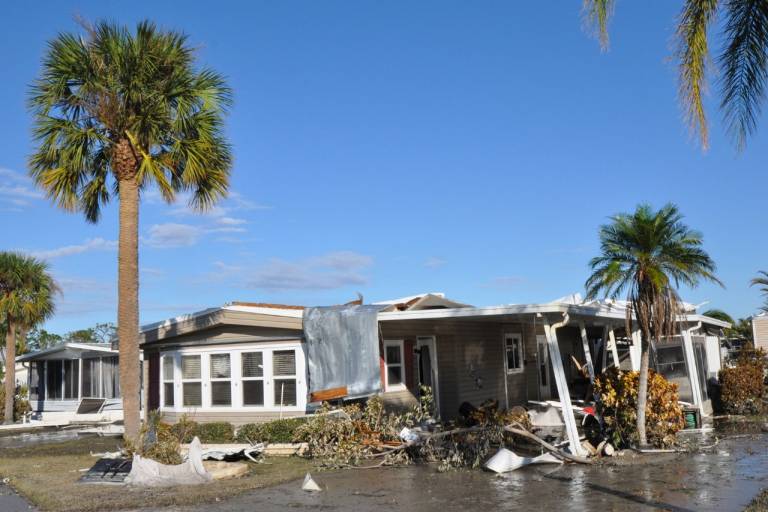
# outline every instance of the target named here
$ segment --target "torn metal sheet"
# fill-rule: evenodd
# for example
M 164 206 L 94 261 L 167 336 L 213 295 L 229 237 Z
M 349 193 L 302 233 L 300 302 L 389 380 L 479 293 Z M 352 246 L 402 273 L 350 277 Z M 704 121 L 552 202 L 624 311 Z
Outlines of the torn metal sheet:
M 78 480 L 80 483 L 99 484 L 122 484 L 132 469 L 132 460 L 124 458 L 101 458 Z
M 303 322 L 308 355 L 309 381 L 309 394 L 335 388 L 347 387 L 349 398 L 368 396 L 381 391 L 378 316 L 378 312 L 385 306 L 341 306 L 309 308 L 305 310 Z

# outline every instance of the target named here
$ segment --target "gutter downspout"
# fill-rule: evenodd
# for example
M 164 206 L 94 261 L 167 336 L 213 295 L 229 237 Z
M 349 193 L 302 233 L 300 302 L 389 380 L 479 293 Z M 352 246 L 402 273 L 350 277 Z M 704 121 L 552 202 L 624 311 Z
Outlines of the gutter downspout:
M 569 392 L 561 355 L 556 334 L 556 330 L 568 324 L 570 319 L 567 312 L 563 314 L 563 320 L 550 326 L 548 318 L 544 316 L 543 324 L 550 354 L 550 359 L 553 369 L 560 402 L 562 406 L 562 414 L 565 424 L 570 446 L 570 453 L 580 456 L 585 455 L 585 451 L 581 446 Z
M 683 341 L 684 353 L 688 370 L 689 378 L 691 385 L 694 404 L 699 410 L 702 417 L 704 416 L 703 399 L 701 392 L 700 383 L 692 341 L 692 332 L 699 330 L 703 324 L 700 320 L 696 326 L 683 330 Z

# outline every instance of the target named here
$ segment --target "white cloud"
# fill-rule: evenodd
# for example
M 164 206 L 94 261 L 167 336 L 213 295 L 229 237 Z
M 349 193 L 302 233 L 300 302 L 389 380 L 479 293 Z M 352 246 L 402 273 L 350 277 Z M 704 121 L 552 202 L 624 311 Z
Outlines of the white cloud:
M 166 248 L 187 247 L 196 244 L 202 234 L 202 230 L 196 226 L 185 224 L 169 223 L 157 224 L 150 227 L 148 233 L 148 237 L 142 239 L 143 243 L 151 247 L 158 248 Z
M 106 240 L 102 238 L 94 238 L 87 240 L 81 244 L 62 246 L 62 247 L 46 250 L 31 251 L 31 255 L 35 257 L 48 260 L 71 255 L 79 254 L 91 251 L 109 251 L 114 250 L 117 246 L 117 241 L 110 240 Z
M 206 217 L 214 219 L 220 219 L 232 217 L 232 212 L 241 211 L 267 210 L 273 207 L 258 203 L 245 198 L 239 193 L 231 191 L 227 197 L 211 208 L 202 212 L 194 209 L 189 206 L 190 194 L 185 194 L 179 195 L 176 202 L 177 205 L 168 212 L 173 216 L 189 216 Z M 244 221 L 243 219 L 235 219 Z
M 446 261 L 442 259 L 437 257 L 431 256 L 425 260 L 423 266 L 429 268 L 437 268 L 442 266 L 446 264 L 447 262 Z
M 373 264 L 373 259 L 369 256 L 351 251 L 339 251 L 293 261 L 275 258 L 260 266 L 228 264 L 220 261 L 214 262 L 215 271 L 206 276 L 207 280 L 220 281 L 228 281 L 236 279 L 238 283 L 244 283 L 247 288 L 262 289 L 272 291 L 301 290 L 330 290 L 356 285 L 364 285 L 369 281 L 364 271 Z
M 42 192 L 36 189 L 32 180 L 26 175 L 10 169 L 0 167 L 0 204 L 10 205 L 5 210 L 18 211 L 22 211 L 24 206 L 29 206 L 31 200 L 41 200 L 46 197 Z
M 247 223 L 245 219 L 229 217 L 221 217 L 216 220 L 217 224 L 225 226 L 234 226 L 241 225 Z

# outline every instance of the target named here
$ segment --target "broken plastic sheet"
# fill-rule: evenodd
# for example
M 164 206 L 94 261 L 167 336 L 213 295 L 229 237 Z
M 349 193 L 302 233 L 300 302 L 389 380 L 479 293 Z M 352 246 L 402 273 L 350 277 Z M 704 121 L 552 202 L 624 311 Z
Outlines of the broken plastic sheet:
M 378 312 L 386 306 L 362 305 L 364 306 L 339 306 L 307 308 L 304 313 L 304 333 L 307 346 L 309 374 L 309 389 L 310 393 L 346 386 L 348 395 L 352 398 L 371 395 L 381 391 L 379 355 Z
M 150 459 L 144 458 L 139 455 L 134 456 L 131 470 L 124 482 L 131 485 L 159 487 L 167 486 L 200 484 L 210 482 L 213 478 L 203 465 L 202 458 L 202 448 L 199 440 L 196 436 L 190 445 L 188 457 L 184 463 L 177 465 L 166 465 Z
M 535 457 L 522 457 L 505 448 L 501 448 L 497 453 L 486 462 L 485 467 L 490 470 L 499 473 L 509 472 L 531 464 L 543 464 L 547 463 L 558 464 L 563 464 L 562 460 L 558 458 L 550 453 L 546 453 Z

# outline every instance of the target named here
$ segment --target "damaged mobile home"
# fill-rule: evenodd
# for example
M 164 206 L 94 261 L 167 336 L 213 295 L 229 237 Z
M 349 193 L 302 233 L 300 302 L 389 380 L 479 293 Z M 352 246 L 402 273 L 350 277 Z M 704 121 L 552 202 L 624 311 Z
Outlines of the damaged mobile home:
M 580 451 L 571 402 L 587 399 L 595 375 L 613 365 L 625 370 L 640 369 L 639 332 L 625 331 L 626 304 L 620 301 L 583 301 L 577 294 L 549 303 L 475 307 L 432 293 L 371 304 L 307 308 L 266 304 L 235 303 L 143 327 L 148 409 L 159 409 L 170 422 L 186 413 L 197 421 L 228 421 L 235 425 L 309 413 L 323 400 L 345 400 L 380 394 L 391 409 L 410 407 L 418 398 L 420 386 L 431 387 L 439 416 L 446 421 L 457 417 L 462 403 L 479 404 L 492 398 L 504 407 L 550 401 L 562 407 L 567 433 L 576 453 Z M 700 315 L 690 306 L 679 320 L 679 334 L 653 345 L 652 362 L 657 371 L 679 386 L 680 398 L 705 415 L 712 413 L 708 381 L 716 377 L 721 365 L 719 340 L 727 323 Z

